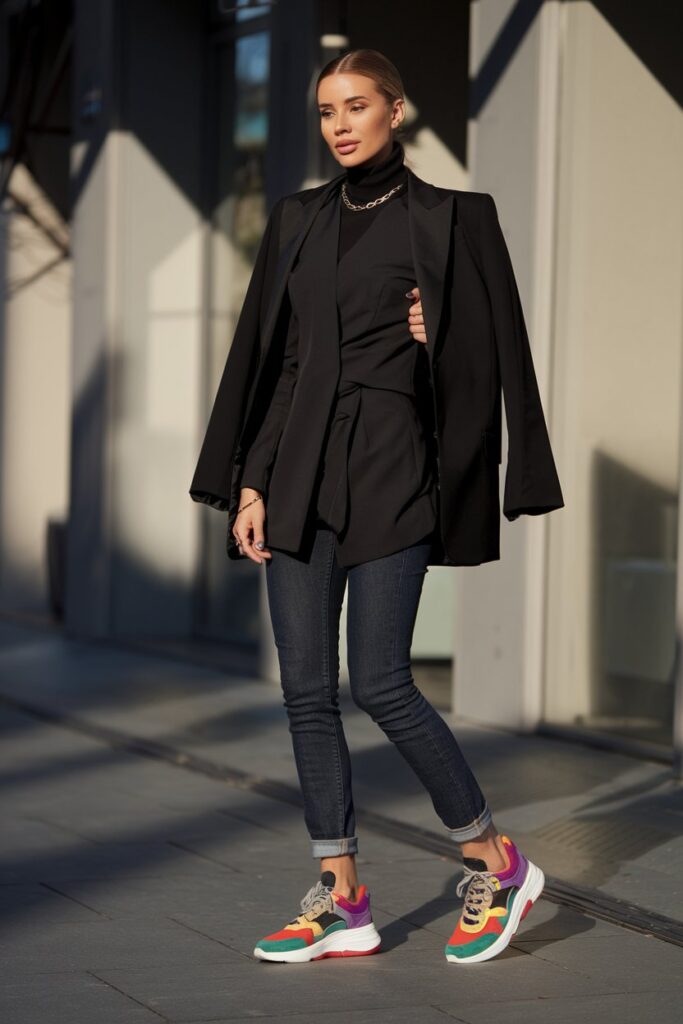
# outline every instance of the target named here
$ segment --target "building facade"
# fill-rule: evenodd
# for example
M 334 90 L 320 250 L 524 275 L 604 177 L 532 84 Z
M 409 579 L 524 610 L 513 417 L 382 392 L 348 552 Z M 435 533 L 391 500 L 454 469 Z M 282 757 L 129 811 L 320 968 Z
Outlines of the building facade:
M 261 4 L 226 0 L 45 0 L 0 2 L 0 145 L 2 200 L 0 219 L 0 607 L 5 614 L 53 617 L 73 636 L 151 641 L 209 642 L 258 656 L 263 674 L 277 676 L 260 571 L 251 563 L 227 564 L 224 517 L 191 502 L 187 492 L 203 431 L 268 212 L 279 195 L 328 180 L 339 169 L 321 142 L 313 85 L 321 65 L 345 49 L 368 45 L 386 52 L 402 73 L 407 94 L 406 149 L 415 172 L 438 185 L 493 193 L 514 264 L 566 506 L 550 516 L 502 522 L 501 561 L 474 568 L 429 570 L 412 651 L 416 659 L 449 660 L 453 711 L 476 721 L 523 730 L 544 729 L 669 760 L 680 774 L 683 742 L 683 601 L 681 481 L 683 392 L 682 81 L 676 46 L 683 18 L 676 5 L 494 0 L 446 4 L 425 0 L 416 18 L 411 5 L 289 0 Z

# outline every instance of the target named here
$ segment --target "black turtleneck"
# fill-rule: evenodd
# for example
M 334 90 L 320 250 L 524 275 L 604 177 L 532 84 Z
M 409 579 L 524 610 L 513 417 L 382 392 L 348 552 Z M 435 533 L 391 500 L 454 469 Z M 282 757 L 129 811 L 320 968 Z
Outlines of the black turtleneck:
M 380 197 L 397 185 L 402 183 L 402 187 L 383 203 L 368 210 L 357 211 L 349 210 L 340 194 L 341 214 L 339 249 L 338 258 L 342 257 L 358 240 L 384 208 L 397 201 L 407 204 L 408 173 L 404 161 L 404 152 L 402 144 L 397 140 L 393 140 L 392 150 L 389 156 L 379 163 L 371 163 L 348 168 L 346 175 L 347 195 L 352 202 L 362 204 Z

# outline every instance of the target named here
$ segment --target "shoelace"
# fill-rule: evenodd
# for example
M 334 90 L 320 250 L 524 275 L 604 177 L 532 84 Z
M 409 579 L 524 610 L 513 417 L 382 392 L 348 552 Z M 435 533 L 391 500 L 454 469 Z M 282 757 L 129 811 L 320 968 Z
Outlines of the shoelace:
M 333 909 L 333 902 L 332 897 L 333 887 L 325 885 L 319 880 L 307 893 L 301 901 L 301 912 L 308 917 L 314 912 L 315 913 Z
M 461 897 L 466 887 L 467 889 L 464 899 L 463 919 L 470 923 L 477 923 L 482 912 L 489 907 L 497 889 L 496 885 L 490 880 L 494 872 L 484 873 L 480 872 L 463 865 L 463 875 L 456 887 L 456 894 Z

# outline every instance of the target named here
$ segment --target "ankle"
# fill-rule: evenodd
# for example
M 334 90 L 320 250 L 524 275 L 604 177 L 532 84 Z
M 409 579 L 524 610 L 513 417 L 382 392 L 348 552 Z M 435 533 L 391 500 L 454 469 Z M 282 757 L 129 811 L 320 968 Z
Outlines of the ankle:
M 349 883 L 344 884 L 340 883 L 336 883 L 334 888 L 336 893 L 340 894 L 351 902 L 356 902 L 358 891 L 358 885 Z
M 328 870 L 335 874 L 335 883 L 334 888 L 336 892 L 353 902 L 356 900 L 359 884 L 355 866 L 355 855 L 345 855 L 337 857 L 322 858 L 320 862 L 321 874 Z
M 506 867 L 507 861 L 504 845 L 498 833 L 491 828 L 481 836 L 461 844 L 462 853 L 463 857 L 471 857 L 481 859 L 485 862 L 489 871 L 498 871 Z

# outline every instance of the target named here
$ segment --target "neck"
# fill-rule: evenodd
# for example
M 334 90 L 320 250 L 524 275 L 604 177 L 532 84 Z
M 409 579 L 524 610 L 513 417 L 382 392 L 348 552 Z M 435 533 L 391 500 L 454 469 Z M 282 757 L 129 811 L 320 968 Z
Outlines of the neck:
M 389 155 L 381 160 L 374 159 L 364 164 L 348 168 L 346 176 L 347 192 L 350 198 L 356 198 L 360 201 L 366 201 L 377 198 L 407 178 L 407 170 L 404 163 L 404 154 L 402 144 L 397 140 L 393 140 L 392 147 Z

